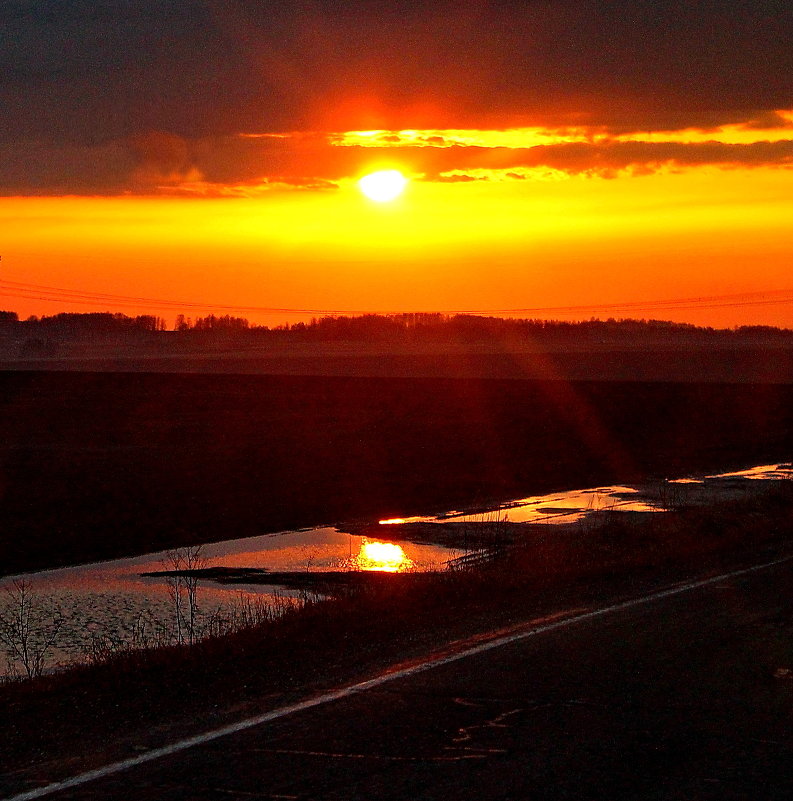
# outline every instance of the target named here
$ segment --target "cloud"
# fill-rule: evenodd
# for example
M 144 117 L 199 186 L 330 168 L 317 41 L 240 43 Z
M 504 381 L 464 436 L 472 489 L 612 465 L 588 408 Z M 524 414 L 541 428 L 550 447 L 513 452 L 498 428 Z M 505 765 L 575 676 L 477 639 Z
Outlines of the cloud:
M 691 139 L 687 130 L 678 137 L 617 140 L 600 135 L 526 147 L 455 144 L 461 132 L 410 132 L 417 144 L 407 145 L 405 136 L 385 134 L 377 140 L 392 145 L 337 145 L 346 138 L 335 134 L 252 135 L 218 136 L 191 139 L 164 132 L 153 131 L 104 144 L 81 147 L 30 143 L 0 147 L 0 194 L 137 194 L 250 195 L 280 189 L 331 190 L 379 166 L 395 166 L 423 180 L 450 183 L 495 180 L 556 180 L 567 174 L 606 178 L 647 175 L 663 169 L 793 167 L 793 130 L 787 139 L 778 138 L 786 128 L 756 129 L 758 141 L 742 142 Z M 520 138 L 496 132 L 493 140 L 518 142 Z M 491 134 L 482 131 L 478 139 L 485 142 Z M 546 141 L 531 131 L 528 139 Z M 428 140 L 437 140 L 437 146 L 427 146 Z
M 760 113 L 743 124 L 749 130 L 761 131 L 779 129 L 793 129 L 793 119 L 780 113 L 779 111 L 772 110 Z
M 134 156 L 126 142 L 113 141 L 94 145 L 54 144 L 31 141 L 23 141 L 12 143 L 0 143 L 0 195 L 121 194 L 130 188 L 130 177 L 136 165 Z
M 448 173 L 442 173 L 436 176 L 434 180 L 441 183 L 465 183 L 477 181 L 486 181 L 490 180 L 490 176 L 486 174 L 480 175 L 476 175 L 471 173 L 452 172 Z
M 489 159 L 489 169 L 501 174 L 501 178 L 541 180 L 556 179 L 562 175 L 582 175 L 611 179 L 621 175 L 637 177 L 668 169 L 690 169 L 704 167 L 716 167 L 725 169 L 771 167 L 793 167 L 793 141 L 783 141 L 736 145 L 715 142 L 687 144 L 675 143 L 618 142 L 607 144 L 570 143 L 547 146 L 539 146 L 526 151 L 503 152 Z
M 742 120 L 752 110 L 760 124 L 773 109 L 793 107 L 793 17 L 779 0 L 728 0 L 700 3 L 677 0 L 490 0 L 434 0 L 361 0 L 350 4 L 327 0 L 199 0 L 190 4 L 174 0 L 70 0 L 6 0 L 0 7 L 0 107 L 0 143 L 37 142 L 55 147 L 100 145 L 163 130 L 192 141 L 253 131 L 339 130 L 589 125 L 605 125 L 613 132 L 713 127 Z
M 195 158 L 189 143 L 183 138 L 172 134 L 156 131 L 134 136 L 130 139 L 129 144 L 137 163 L 130 177 L 131 189 L 146 190 L 166 186 L 202 182 L 204 177 L 195 164 Z
M 510 164 L 500 165 L 506 167 L 545 167 L 574 174 L 583 173 L 605 174 L 617 170 L 631 170 L 634 175 L 647 174 L 665 166 L 688 167 L 714 166 L 723 167 L 753 167 L 786 166 L 793 164 L 793 140 L 772 142 L 757 142 L 749 144 L 727 144 L 719 142 L 694 143 L 633 141 L 598 144 L 580 143 L 540 146 L 514 153 Z

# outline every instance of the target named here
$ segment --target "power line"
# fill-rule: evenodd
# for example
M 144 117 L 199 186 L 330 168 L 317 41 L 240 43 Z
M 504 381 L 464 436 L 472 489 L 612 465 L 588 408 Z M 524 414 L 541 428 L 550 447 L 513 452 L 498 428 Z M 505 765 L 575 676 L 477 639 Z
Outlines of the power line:
M 97 306 L 146 307 L 163 310 L 197 310 L 280 315 L 313 315 L 326 316 L 341 315 L 422 313 L 412 309 L 354 309 L 298 308 L 210 303 L 94 292 L 0 279 L 0 296 L 14 297 L 47 302 L 58 302 Z M 496 315 L 510 316 L 532 314 L 579 314 L 652 312 L 774 305 L 793 303 L 793 290 L 768 290 L 768 291 L 614 303 L 508 308 L 433 310 L 446 315 L 462 314 L 479 316 Z

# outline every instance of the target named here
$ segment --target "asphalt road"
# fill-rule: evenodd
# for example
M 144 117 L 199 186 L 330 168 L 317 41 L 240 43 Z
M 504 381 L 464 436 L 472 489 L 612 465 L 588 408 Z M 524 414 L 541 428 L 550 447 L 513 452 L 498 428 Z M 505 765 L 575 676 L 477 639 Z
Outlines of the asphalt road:
M 686 799 L 793 799 L 793 563 L 789 563 L 567 625 L 307 710 L 48 796 L 54 799 L 217 800 L 242 799 L 445 799 Z

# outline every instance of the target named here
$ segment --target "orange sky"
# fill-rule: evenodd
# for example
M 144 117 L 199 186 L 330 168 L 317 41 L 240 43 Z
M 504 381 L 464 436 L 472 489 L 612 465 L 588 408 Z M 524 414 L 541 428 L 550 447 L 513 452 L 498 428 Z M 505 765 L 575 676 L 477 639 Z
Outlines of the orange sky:
M 138 194 L 0 197 L 3 281 L 71 290 L 71 295 L 2 284 L 3 306 L 24 315 L 99 310 L 162 314 L 170 323 L 177 314 L 233 313 L 270 326 L 312 315 L 259 311 L 255 307 L 326 311 L 481 310 L 540 309 L 524 316 L 570 319 L 593 316 L 652 317 L 719 326 L 760 323 L 793 327 L 791 127 L 792 113 L 782 112 L 775 127 L 724 126 L 718 129 L 608 136 L 593 129 L 547 129 L 458 130 L 230 137 L 223 145 L 182 151 L 175 137 L 149 141 L 148 160 L 137 164 L 129 180 L 138 182 Z M 361 196 L 356 178 L 381 166 L 401 169 L 411 180 L 403 196 L 381 205 Z M 657 300 L 734 296 L 692 303 L 690 308 L 657 308 Z M 599 311 L 600 304 L 641 304 Z M 225 167 L 236 152 L 244 166 Z M 274 144 L 280 176 L 272 168 Z
M 7 4 L 0 13 L 0 109 L 0 304 L 22 315 L 97 310 L 156 313 L 172 322 L 177 314 L 231 313 L 270 325 L 300 319 L 302 313 L 266 309 L 329 311 L 492 310 L 545 318 L 654 317 L 725 326 L 762 322 L 793 327 L 793 280 L 790 276 L 793 207 L 793 8 L 779 0 L 692 3 L 681 0 L 433 0 L 306 0 L 86 3 L 27 0 Z M 402 198 L 377 206 L 359 194 L 356 179 L 382 167 L 401 170 L 411 180 Z

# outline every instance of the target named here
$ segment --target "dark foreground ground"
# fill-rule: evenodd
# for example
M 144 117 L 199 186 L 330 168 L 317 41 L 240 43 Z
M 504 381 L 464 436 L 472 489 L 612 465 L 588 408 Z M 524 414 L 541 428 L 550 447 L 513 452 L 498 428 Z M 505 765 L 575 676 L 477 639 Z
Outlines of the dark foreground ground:
M 529 380 L 470 378 L 391 378 L 52 372 L 0 372 L 0 574 L 249 535 L 290 527 L 436 510 L 558 489 L 631 481 L 789 458 L 793 441 L 793 384 Z
M 472 659 L 416 682 L 383 686 L 379 691 L 239 737 L 63 797 L 220 798 L 225 797 L 370 798 L 440 798 L 452 793 L 460 797 L 545 798 L 785 798 L 790 789 L 793 628 L 790 561 L 783 566 L 720 582 L 705 589 L 581 622 L 492 654 L 492 659 Z M 503 632 L 647 596 L 657 590 L 793 556 L 793 482 L 781 481 L 734 501 L 662 514 L 604 514 L 599 523 L 530 540 L 477 567 L 404 583 L 398 574 L 236 634 L 211 638 L 195 646 L 112 654 L 93 665 L 0 687 L 0 798 L 40 786 L 363 679 L 438 652 L 450 653 Z
M 104 372 L 230 374 L 318 376 L 430 378 L 434 377 L 497 378 L 633 381 L 793 383 L 793 340 L 787 331 L 689 332 L 689 336 L 672 336 L 651 325 L 629 325 L 619 332 L 619 323 L 611 333 L 597 335 L 574 327 L 549 338 L 454 335 L 433 339 L 400 335 L 395 339 L 373 335 L 334 339 L 297 335 L 257 337 L 254 332 L 226 333 L 211 331 L 177 334 L 170 332 L 106 335 L 98 333 L 29 340 L 0 325 L 0 370 Z
M 789 595 L 793 574 L 790 560 L 783 565 L 729 579 L 693 591 L 584 620 L 248 730 L 51 796 L 57 799 L 249 799 L 455 799 L 477 801 L 528 799 L 779 799 L 793 796 L 793 731 L 789 722 L 793 695 L 793 623 Z M 603 607 L 597 604 L 557 610 L 568 615 Z

